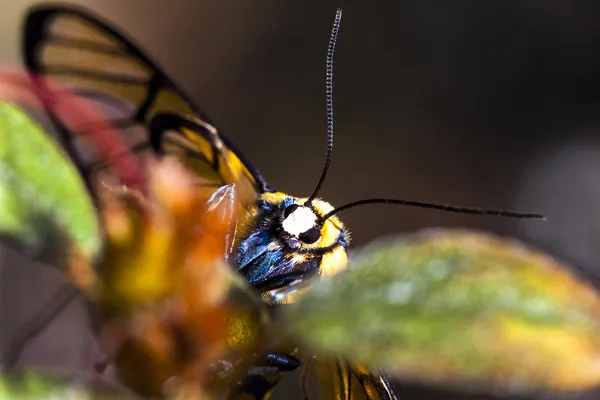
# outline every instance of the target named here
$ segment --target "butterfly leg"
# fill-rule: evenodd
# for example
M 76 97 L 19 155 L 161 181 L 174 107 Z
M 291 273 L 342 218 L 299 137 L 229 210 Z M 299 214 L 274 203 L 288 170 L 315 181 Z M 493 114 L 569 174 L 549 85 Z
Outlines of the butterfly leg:
M 268 398 L 281 377 L 281 373 L 294 370 L 300 366 L 300 360 L 293 356 L 281 353 L 269 353 L 265 358 L 265 365 L 259 365 L 251 367 L 236 394 L 243 395 L 241 394 L 249 395 L 258 400 Z

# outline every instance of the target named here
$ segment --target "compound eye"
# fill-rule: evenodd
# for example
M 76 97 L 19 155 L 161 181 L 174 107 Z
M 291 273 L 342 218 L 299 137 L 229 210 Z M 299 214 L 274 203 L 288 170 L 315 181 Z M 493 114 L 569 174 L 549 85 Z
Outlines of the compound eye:
M 299 206 L 298 204 L 293 204 L 285 208 L 284 212 L 283 217 L 284 215 L 284 220 L 286 218 L 293 212 L 300 207 Z
M 321 236 L 321 233 L 320 226 L 316 225 L 305 232 L 299 235 L 299 239 L 303 242 L 307 244 L 312 244 L 319 240 Z

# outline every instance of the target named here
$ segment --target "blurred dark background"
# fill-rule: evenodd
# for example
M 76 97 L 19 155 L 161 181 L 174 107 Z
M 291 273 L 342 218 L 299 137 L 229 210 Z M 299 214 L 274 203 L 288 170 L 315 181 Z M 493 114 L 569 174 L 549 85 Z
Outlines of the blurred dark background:
M 453 214 L 393 206 L 369 206 L 348 211 L 343 217 L 352 232 L 355 247 L 383 235 L 398 234 L 432 226 L 461 226 L 488 230 L 526 240 L 568 262 L 591 281 L 600 271 L 596 263 L 600 250 L 600 140 L 600 2 L 577 0 L 510 0 L 496 1 L 464 0 L 373 0 L 344 2 L 344 15 L 337 49 L 334 84 L 336 134 L 333 166 L 320 196 L 337 205 L 365 197 L 392 197 L 469 206 L 494 207 L 545 213 L 549 221 L 523 221 Z M 326 142 L 324 87 L 324 62 L 330 28 L 338 2 L 265 0 L 249 2 L 192 0 L 75 0 L 114 22 L 142 44 L 178 80 L 276 188 L 303 197 L 312 191 L 322 168 Z M 57 274 L 8 249 L 0 254 L 0 351 L 4 352 L 12 335 L 47 302 L 58 286 Z M 20 362 L 80 368 L 91 366 L 89 348 L 92 342 L 81 302 L 74 304 L 28 347 Z M 26 6 L 36 1 L 13 1 L 0 5 L 0 61 L 19 64 L 20 22 Z M 403 399 L 466 398 L 414 387 L 401 391 Z M 277 398 L 293 398 L 286 385 L 277 390 Z

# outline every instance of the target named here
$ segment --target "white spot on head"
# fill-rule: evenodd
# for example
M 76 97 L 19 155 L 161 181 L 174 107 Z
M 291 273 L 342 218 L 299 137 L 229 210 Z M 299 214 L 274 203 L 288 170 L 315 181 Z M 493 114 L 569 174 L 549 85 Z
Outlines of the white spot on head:
M 291 235 L 297 236 L 305 232 L 314 226 L 316 222 L 317 217 L 311 208 L 302 206 L 300 206 L 291 213 L 285 219 L 282 223 L 282 226 L 285 232 Z

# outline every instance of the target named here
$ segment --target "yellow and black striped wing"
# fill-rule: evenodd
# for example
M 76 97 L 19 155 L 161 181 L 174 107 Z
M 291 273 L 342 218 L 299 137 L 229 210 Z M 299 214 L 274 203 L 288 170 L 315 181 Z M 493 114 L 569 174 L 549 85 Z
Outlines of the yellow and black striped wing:
M 348 363 L 341 358 L 333 356 L 315 356 L 306 360 L 303 366 L 302 377 L 302 384 L 306 399 L 313 400 L 399 400 L 398 396 L 386 373 L 379 369 L 371 370 L 364 365 Z
M 270 190 L 265 180 L 227 139 L 223 137 L 209 118 L 171 78 L 133 42 L 107 24 L 82 9 L 69 6 L 42 6 L 34 6 L 28 13 L 25 26 L 23 49 L 26 64 L 36 83 L 47 89 L 46 83 L 55 82 L 91 102 L 101 110 L 111 125 L 120 131 L 129 149 L 139 153 L 150 150 L 175 154 L 206 180 L 213 182 L 215 186 L 235 183 L 253 195 Z M 107 161 L 98 156 L 82 139 L 93 124 L 83 127 L 68 126 L 49 106 L 49 113 L 58 129 L 64 145 L 89 183 L 91 174 L 106 167 Z

